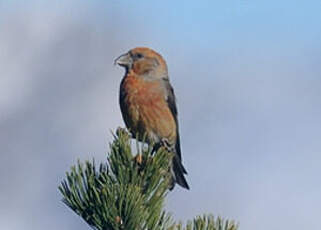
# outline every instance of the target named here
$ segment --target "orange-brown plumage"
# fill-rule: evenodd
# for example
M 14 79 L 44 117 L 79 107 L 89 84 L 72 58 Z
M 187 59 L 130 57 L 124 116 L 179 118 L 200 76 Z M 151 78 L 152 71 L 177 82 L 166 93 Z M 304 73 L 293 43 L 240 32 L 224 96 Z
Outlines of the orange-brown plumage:
M 177 111 L 174 92 L 169 82 L 167 67 L 166 63 L 162 57 L 154 51 L 148 48 L 140 47 L 131 50 L 117 59 L 116 63 L 126 68 L 126 73 L 121 83 L 120 90 L 120 105 L 123 118 L 127 127 L 135 138 L 155 144 L 162 144 L 163 140 L 174 148 L 174 156 L 172 165 L 173 175 L 173 182 L 172 186 L 177 183 L 183 187 L 189 189 L 189 187 L 184 176 L 186 171 L 181 162 L 181 154 L 177 116 Z
M 159 137 L 167 138 L 169 141 L 174 142 L 176 138 L 176 125 L 175 120 L 170 110 L 167 105 L 167 103 L 164 99 L 163 92 L 161 92 L 158 82 L 146 81 L 132 74 L 126 76 L 121 84 L 121 90 L 126 91 L 127 95 L 123 100 L 125 100 L 121 103 L 127 106 L 122 106 L 122 113 L 125 114 L 124 119 L 126 125 L 134 135 L 143 135 L 145 131 L 148 136 L 146 138 L 151 142 L 156 142 L 153 136 L 155 135 Z M 138 139 L 143 140 L 142 136 Z

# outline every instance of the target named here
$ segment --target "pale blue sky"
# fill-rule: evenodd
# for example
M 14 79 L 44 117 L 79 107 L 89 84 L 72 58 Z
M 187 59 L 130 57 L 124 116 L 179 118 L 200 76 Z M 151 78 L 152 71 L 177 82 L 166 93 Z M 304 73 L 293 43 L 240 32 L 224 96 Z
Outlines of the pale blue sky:
M 57 187 L 68 169 L 78 158 L 103 160 L 111 137 L 110 130 L 123 125 L 118 104 L 118 88 L 124 70 L 113 65 L 114 58 L 136 46 L 148 46 L 160 52 L 167 61 L 171 79 L 178 101 L 183 159 L 189 174 L 190 191 L 177 189 L 169 195 L 166 206 L 178 219 L 185 220 L 206 212 L 240 221 L 240 230 L 258 229 L 262 230 L 281 229 L 318 229 L 321 210 L 320 156 L 321 150 L 321 1 L 253 1 L 249 0 L 217 1 L 101 1 L 33 1 L 0 1 L 0 228 L 8 230 L 76 229 L 81 230 L 89 229 L 85 223 L 62 203 Z

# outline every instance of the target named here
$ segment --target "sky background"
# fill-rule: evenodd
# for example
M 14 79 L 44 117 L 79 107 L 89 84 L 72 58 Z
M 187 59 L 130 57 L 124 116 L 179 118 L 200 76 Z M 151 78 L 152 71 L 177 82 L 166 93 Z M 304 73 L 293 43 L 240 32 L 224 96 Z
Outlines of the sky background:
M 182 147 L 184 164 L 189 172 L 187 179 L 192 190 L 188 191 L 178 188 L 168 195 L 166 207 L 177 219 L 186 220 L 200 214 L 209 213 L 237 220 L 240 224 L 240 230 L 303 229 L 318 229 L 320 225 L 321 205 L 321 38 L 321 1 L 267 1 L 241 0 L 219 1 L 103 1 L 99 0 L 83 1 L 34 1 L 0 0 L 0 228 L 4 230 L 86 230 L 90 227 L 61 202 L 62 197 L 57 188 L 67 171 L 78 160 L 95 159 L 100 162 L 105 159 L 111 137 L 110 131 L 124 125 L 118 104 L 118 89 L 124 70 L 113 65 L 113 59 L 137 46 L 148 46 L 161 53 L 167 62 L 171 81 L 177 96 Z

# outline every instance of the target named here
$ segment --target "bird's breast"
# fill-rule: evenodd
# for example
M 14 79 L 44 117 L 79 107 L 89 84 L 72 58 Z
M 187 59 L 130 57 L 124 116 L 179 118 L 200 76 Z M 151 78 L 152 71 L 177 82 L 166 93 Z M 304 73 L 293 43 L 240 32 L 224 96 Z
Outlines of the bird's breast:
M 122 81 L 120 92 L 120 103 L 123 116 L 126 125 L 134 135 L 141 139 L 146 134 L 150 142 L 159 142 L 162 138 L 166 138 L 170 141 L 175 141 L 176 135 L 176 125 L 175 120 L 167 104 L 161 82 L 157 81 L 147 81 L 139 77 L 128 75 Z

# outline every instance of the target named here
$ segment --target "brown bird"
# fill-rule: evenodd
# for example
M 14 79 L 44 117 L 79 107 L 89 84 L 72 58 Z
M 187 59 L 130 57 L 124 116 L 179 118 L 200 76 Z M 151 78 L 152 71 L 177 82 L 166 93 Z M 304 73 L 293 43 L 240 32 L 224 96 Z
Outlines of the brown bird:
M 151 49 L 143 47 L 139 47 L 133 49 L 117 58 L 115 63 L 125 68 L 126 72 L 120 86 L 120 96 L 119 101 L 123 118 L 127 127 L 133 136 L 140 141 L 144 140 L 148 143 L 154 143 L 157 148 L 164 145 L 171 149 L 174 154 L 171 170 L 172 172 L 172 180 L 171 189 L 173 189 L 176 183 L 189 190 L 189 186 L 184 176 L 187 173 L 182 163 L 179 132 L 178 127 L 177 110 L 174 92 L 172 87 L 169 81 L 167 65 L 161 55 Z

